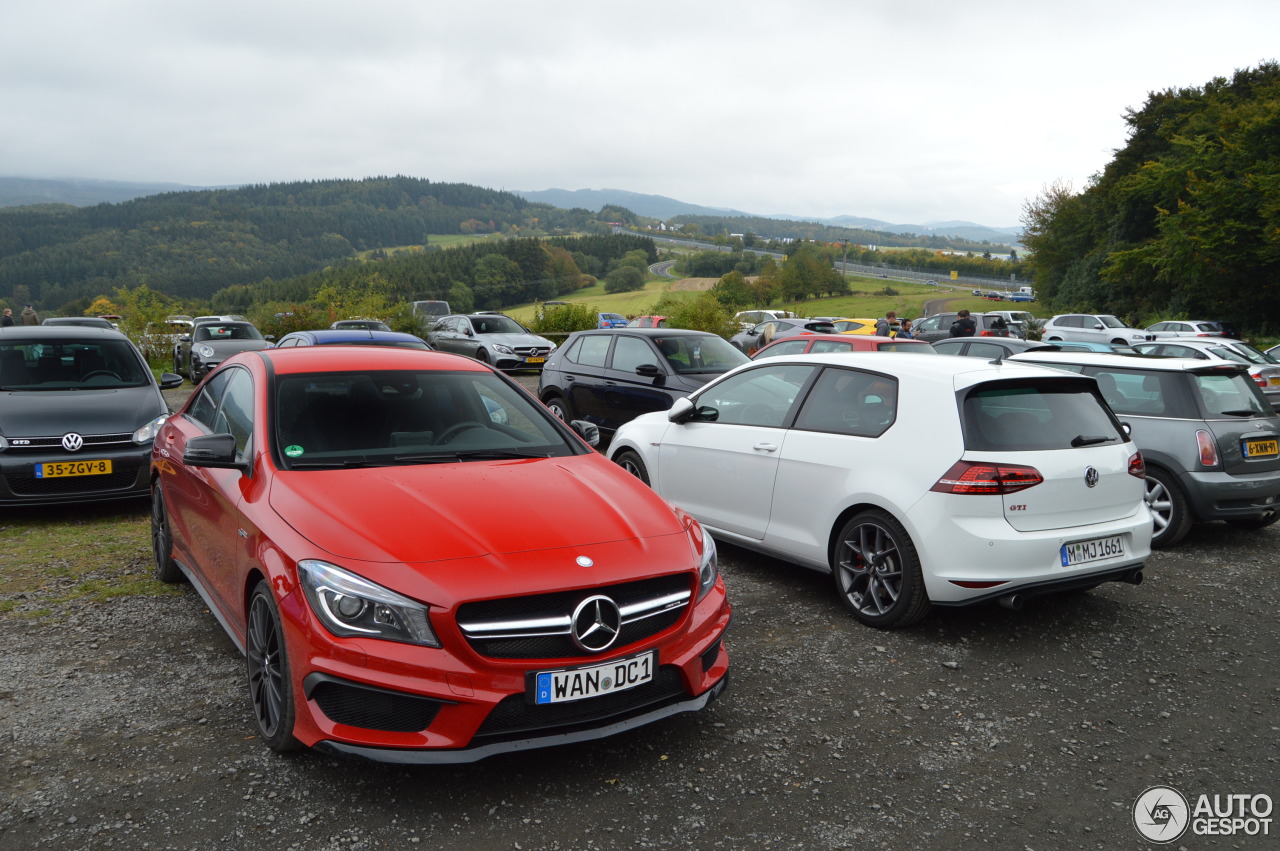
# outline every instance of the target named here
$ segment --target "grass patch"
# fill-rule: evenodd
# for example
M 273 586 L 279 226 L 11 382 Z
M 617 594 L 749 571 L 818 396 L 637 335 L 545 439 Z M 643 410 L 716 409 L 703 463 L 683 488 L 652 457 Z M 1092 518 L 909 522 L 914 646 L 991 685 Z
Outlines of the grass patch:
M 7 509 L 0 523 L 0 539 L 4 540 L 5 555 L 0 570 L 0 616 L 28 618 L 46 616 L 65 603 L 85 599 L 100 601 L 119 596 L 176 593 L 173 588 L 152 579 L 149 505 L 142 499 L 126 504 Z

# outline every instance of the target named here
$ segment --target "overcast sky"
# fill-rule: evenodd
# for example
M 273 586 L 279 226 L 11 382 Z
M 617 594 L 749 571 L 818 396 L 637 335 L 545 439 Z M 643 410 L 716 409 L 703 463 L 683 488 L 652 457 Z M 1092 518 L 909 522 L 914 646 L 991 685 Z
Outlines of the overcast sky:
M 52 0 L 5 3 L 0 18 L 0 176 L 108 179 L 203 186 L 399 174 L 508 190 L 615 188 L 760 214 L 859 215 L 905 224 L 958 219 L 994 226 L 1017 226 L 1023 203 L 1056 179 L 1081 188 L 1125 142 L 1124 112 L 1141 108 L 1149 92 L 1198 85 L 1280 55 L 1280 4 L 1274 0 L 1072 2 L 792 0 L 787 2 L 553 0 L 471 3 L 424 0 L 218 0 Z

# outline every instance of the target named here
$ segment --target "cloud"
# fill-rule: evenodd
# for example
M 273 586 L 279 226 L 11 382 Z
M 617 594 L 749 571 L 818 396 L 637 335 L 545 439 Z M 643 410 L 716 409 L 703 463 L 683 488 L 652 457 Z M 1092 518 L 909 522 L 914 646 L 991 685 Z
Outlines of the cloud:
M 1055 5 L 923 2 L 907 7 L 855 2 L 609 4 L 574 0 L 445 5 L 398 0 L 192 4 L 145 0 L 105 3 L 16 4 L 0 14 L 0 109 L 8 127 L 0 148 L 4 172 L 21 176 L 67 176 L 209 185 L 397 174 L 511 189 L 618 188 L 760 213 L 863 215 L 903 222 L 962 218 L 1005 227 L 1015 224 L 1024 201 L 1057 178 L 1082 186 L 1125 142 L 1124 114 L 1154 90 L 1195 85 L 1275 57 L 1280 5 L 1243 1 L 1206 10 L 1188 2 Z

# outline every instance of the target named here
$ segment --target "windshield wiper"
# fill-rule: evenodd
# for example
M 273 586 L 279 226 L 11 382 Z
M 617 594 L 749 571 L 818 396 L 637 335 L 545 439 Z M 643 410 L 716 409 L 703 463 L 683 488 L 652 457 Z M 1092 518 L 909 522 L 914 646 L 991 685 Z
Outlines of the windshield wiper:
M 344 459 L 338 460 L 289 461 L 289 469 L 307 469 L 380 467 L 389 466 L 388 462 L 384 460 L 374 461 L 363 459 Z
M 1102 436 L 1078 435 L 1071 440 L 1070 445 L 1073 447 L 1077 447 L 1100 444 L 1117 440 L 1116 436 Z
M 449 451 L 436 453 L 394 456 L 394 460 L 398 462 L 417 463 L 430 463 L 457 462 L 465 460 L 495 460 L 541 458 L 551 457 L 547 452 L 534 452 L 515 450 L 502 450 L 478 449 L 477 450 Z

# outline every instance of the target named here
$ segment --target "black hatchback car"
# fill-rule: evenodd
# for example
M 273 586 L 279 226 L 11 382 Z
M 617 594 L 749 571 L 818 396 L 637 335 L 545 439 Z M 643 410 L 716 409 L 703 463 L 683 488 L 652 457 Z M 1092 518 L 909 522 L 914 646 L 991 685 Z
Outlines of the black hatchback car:
M 583 418 L 609 433 L 640 414 L 669 409 L 676 399 L 682 398 L 728 370 L 750 361 L 747 356 L 720 336 L 702 331 L 655 328 L 614 328 L 575 332 L 548 358 L 540 377 L 538 396 L 564 422 Z
M 165 373 L 159 385 L 136 347 L 119 331 L 79 326 L 9 327 L 0 332 L 0 505 L 37 505 L 111 500 L 149 496 L 148 474 L 153 437 L 169 412 L 160 390 L 180 386 L 181 376 Z

